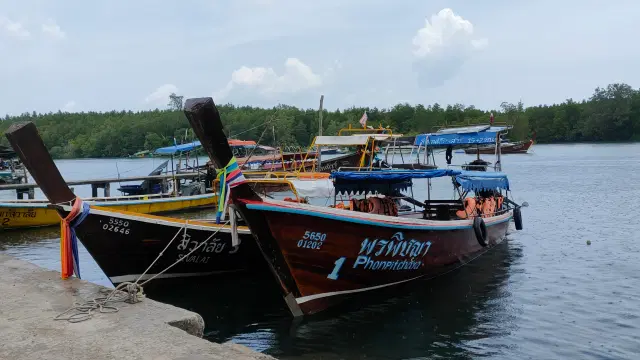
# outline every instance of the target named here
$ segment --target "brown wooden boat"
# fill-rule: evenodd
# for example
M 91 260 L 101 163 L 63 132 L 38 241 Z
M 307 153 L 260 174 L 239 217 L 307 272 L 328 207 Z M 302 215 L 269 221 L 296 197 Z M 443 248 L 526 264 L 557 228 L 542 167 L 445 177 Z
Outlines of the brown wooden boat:
M 533 145 L 534 141 L 532 138 L 531 140 L 524 142 L 523 141 L 512 143 L 501 143 L 501 154 L 523 154 L 528 152 L 529 148 Z M 481 146 L 483 147 L 472 148 L 474 147 L 464 149 L 466 154 L 495 154 L 495 146 Z
M 453 177 L 456 188 L 461 194 L 461 200 L 427 201 L 423 203 L 412 199 L 412 205 L 422 204 L 423 211 L 408 211 L 398 214 L 392 203 L 376 197 L 378 205 L 367 205 L 368 199 L 352 199 L 341 210 L 333 198 L 335 208 L 260 198 L 247 183 L 238 180 L 242 173 L 234 169 L 230 194 L 233 206 L 247 223 L 265 259 L 282 289 L 286 303 L 294 316 L 317 313 L 340 303 L 352 295 L 388 288 L 420 279 L 432 278 L 468 262 L 504 240 L 510 219 L 516 216 L 516 228 L 521 228 L 520 208 L 506 197 L 509 187 L 507 176 L 501 173 L 475 172 L 468 173 L 450 169 L 435 170 L 334 172 L 335 191 L 347 194 L 376 192 L 393 194 L 412 186 L 411 178 Z M 219 113 L 211 97 L 186 100 L 185 115 L 213 162 L 220 168 L 232 167 L 235 163 L 225 135 Z M 492 210 L 481 217 L 466 212 L 462 199 L 473 190 L 478 197 L 483 196 L 486 204 L 494 204 Z M 505 200 L 498 207 L 490 196 Z M 466 214 L 466 219 L 456 218 L 460 211 Z

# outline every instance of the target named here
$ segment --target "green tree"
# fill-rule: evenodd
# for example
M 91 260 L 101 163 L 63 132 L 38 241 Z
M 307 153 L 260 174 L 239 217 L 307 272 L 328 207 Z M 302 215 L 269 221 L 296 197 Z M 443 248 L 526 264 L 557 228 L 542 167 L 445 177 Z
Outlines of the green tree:
M 349 126 L 360 128 L 359 120 L 365 110 L 368 115 L 368 126 L 391 126 L 393 132 L 408 135 L 435 131 L 438 127 L 473 124 L 488 124 L 490 112 L 494 113 L 496 122 L 505 122 L 514 126 L 508 137 L 514 140 L 528 139 L 535 134 L 537 142 L 618 141 L 640 141 L 640 91 L 625 84 L 613 84 L 596 89 L 591 97 L 580 102 L 568 99 L 558 104 L 525 107 L 520 101 L 516 104 L 505 102 L 497 109 L 482 110 L 470 105 L 457 104 L 447 105 L 399 104 L 388 109 L 372 107 L 355 107 L 323 112 L 324 135 L 337 135 L 338 131 Z M 168 109 L 137 112 L 123 111 L 71 113 L 53 112 L 42 114 L 31 112 L 0 118 L 0 132 L 4 132 L 13 123 L 31 121 L 35 123 L 43 140 L 54 158 L 92 157 L 117 157 L 173 144 L 174 137 L 180 142 L 193 140 L 193 135 L 182 111 L 183 97 L 171 93 Z M 285 105 L 279 105 L 268 109 L 228 104 L 217 105 L 228 135 L 243 140 L 258 140 L 264 132 L 261 143 L 278 146 L 307 147 L 318 132 L 318 114 L 316 109 L 302 109 Z M 6 138 L 1 136 L 0 143 L 8 146 Z
M 168 106 L 170 110 L 179 111 L 183 109 L 183 96 L 179 96 L 174 93 L 169 94 L 169 99 Z

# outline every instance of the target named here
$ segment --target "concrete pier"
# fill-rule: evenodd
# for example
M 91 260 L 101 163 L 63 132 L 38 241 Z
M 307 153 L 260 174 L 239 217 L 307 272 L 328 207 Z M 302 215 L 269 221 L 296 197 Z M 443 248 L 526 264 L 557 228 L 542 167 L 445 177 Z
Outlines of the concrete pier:
M 201 338 L 205 323 L 198 314 L 146 298 L 141 303 L 131 304 L 120 302 L 115 305 L 120 309 L 115 313 L 95 313 L 92 319 L 77 323 L 53 319 L 59 314 L 73 306 L 75 302 L 82 302 L 104 296 L 104 287 L 78 279 L 60 280 L 60 273 L 43 269 L 35 265 L 0 253 L 0 359 L 20 360 L 25 359 L 163 359 L 273 359 L 272 357 L 255 352 L 241 345 L 212 343 Z

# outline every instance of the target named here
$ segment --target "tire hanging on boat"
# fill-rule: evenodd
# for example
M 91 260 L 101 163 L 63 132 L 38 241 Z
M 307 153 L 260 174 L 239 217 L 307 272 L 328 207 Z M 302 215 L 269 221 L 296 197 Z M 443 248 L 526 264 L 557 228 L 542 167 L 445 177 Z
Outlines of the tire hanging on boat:
M 473 227 L 477 241 L 482 247 L 486 247 L 488 245 L 486 237 L 487 237 L 487 230 L 486 225 L 484 221 L 480 216 L 476 216 L 474 219 L 473 223 Z
M 520 207 L 515 207 L 513 211 L 513 217 L 516 229 L 517 230 L 522 230 L 523 228 L 521 210 L 520 212 Z

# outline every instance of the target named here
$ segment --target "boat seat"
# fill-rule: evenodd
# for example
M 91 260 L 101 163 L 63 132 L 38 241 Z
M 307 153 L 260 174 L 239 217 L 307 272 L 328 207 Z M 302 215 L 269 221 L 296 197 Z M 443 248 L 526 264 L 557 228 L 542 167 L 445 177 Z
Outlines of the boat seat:
M 441 220 L 446 221 L 451 220 L 450 214 L 450 210 L 449 206 L 445 205 L 443 205 L 436 208 L 436 220 Z

